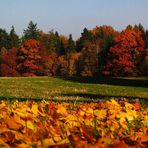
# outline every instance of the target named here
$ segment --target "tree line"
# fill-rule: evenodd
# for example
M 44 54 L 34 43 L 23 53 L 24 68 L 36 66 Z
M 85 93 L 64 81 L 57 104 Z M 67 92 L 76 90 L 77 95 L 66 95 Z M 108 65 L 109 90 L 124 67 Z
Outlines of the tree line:
M 37 28 L 37 24 L 30 21 L 29 25 L 24 31 L 22 36 L 20 37 L 17 35 L 13 26 L 9 33 L 4 29 L 0 29 L 0 76 L 9 76 L 13 77 L 18 76 L 101 76 L 99 75 L 108 76 L 113 76 L 117 77 L 122 76 L 148 76 L 148 32 L 141 24 L 132 26 L 133 25 L 128 25 L 125 29 L 120 32 L 116 30 L 111 26 L 104 25 L 102 26 L 97 26 L 89 31 L 86 27 L 81 34 L 80 38 L 78 38 L 75 42 L 71 34 L 67 37 L 63 35 L 59 35 L 57 31 L 52 30 L 46 33 Z

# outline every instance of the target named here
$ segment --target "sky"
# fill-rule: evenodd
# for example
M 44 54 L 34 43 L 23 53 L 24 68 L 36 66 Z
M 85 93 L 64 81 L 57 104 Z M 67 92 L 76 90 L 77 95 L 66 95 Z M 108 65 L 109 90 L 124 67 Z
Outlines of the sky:
M 37 23 L 39 29 L 44 30 L 42 31 L 47 32 L 53 29 L 61 34 L 68 36 L 71 33 L 74 39 L 79 38 L 84 28 L 92 29 L 96 26 L 105 25 L 110 25 L 119 31 L 125 28 L 129 24 L 137 24 L 141 23 L 148 30 L 148 0 L 0 0 L 0 28 L 7 29 L 5 30 L 10 31 L 12 25 L 14 25 L 16 32 L 22 36 L 23 30 L 27 28 L 28 24 L 31 20 L 35 23 Z

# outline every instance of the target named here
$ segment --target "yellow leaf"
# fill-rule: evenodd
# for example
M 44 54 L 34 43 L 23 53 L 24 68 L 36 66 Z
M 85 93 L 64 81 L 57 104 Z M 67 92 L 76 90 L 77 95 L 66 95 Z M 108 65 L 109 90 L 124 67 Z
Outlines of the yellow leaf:
M 65 119 L 66 119 L 66 124 L 70 127 L 76 126 L 80 126 L 80 124 L 77 117 L 73 115 L 69 114 Z
M 135 110 L 129 110 L 126 115 L 126 117 L 130 122 L 130 120 L 134 120 L 137 116 L 137 114 Z
M 120 124 L 122 127 L 123 128 L 126 130 L 129 130 L 126 122 L 120 122 Z
M 38 110 L 38 105 L 34 104 L 35 105 L 32 105 L 31 111 L 36 115 L 37 115 L 39 111 Z
M 111 109 L 116 110 L 116 111 L 121 109 L 121 106 L 120 105 L 116 100 L 112 99 L 111 101 L 107 101 L 108 107 Z
M 81 110 L 80 109 L 79 114 L 80 116 L 84 116 L 85 115 L 85 111 Z
M 110 137 L 104 137 L 103 140 L 104 138 L 104 143 L 106 144 L 110 144 L 109 145 L 113 143 L 113 139 Z
M 55 143 L 53 139 L 51 138 L 49 139 L 44 139 L 43 142 L 43 146 L 46 148 L 47 148 L 52 145 L 55 145 Z
M 1 113 L 0 115 L 0 119 L 3 119 L 4 117 Z
M 92 108 L 88 108 L 86 111 L 86 113 L 90 114 L 94 114 L 92 113 L 94 112 Z
M 26 106 L 22 106 L 24 107 L 20 109 L 21 108 L 19 108 L 15 110 L 14 109 L 14 113 L 15 113 L 21 117 L 25 118 L 25 116 L 26 118 L 28 114 L 27 111 Z
M 113 98 L 110 102 L 111 105 L 120 107 L 119 103 L 115 100 Z
M 125 107 L 128 111 L 129 110 L 135 109 L 135 106 L 127 102 L 125 102 Z
M 93 120 L 87 119 L 84 120 L 85 125 L 92 126 L 94 126 L 94 124 Z
M 94 111 L 94 115 L 97 116 L 97 119 L 101 119 L 100 120 L 105 118 L 107 113 L 105 109 L 101 109 L 103 110 L 96 110 Z
M 56 132 L 58 132 L 51 124 L 49 128 L 51 130 L 49 131 L 52 137 L 56 137 L 57 136 L 58 138 L 59 134 Z
M 13 117 L 14 121 L 24 126 L 25 126 L 25 121 L 21 119 L 18 115 L 15 114 Z
M 145 115 L 144 118 L 143 122 L 144 126 L 148 126 L 148 115 Z
M 54 141 L 57 142 L 61 141 L 61 137 L 59 136 L 55 136 L 57 137 L 53 137 Z
M 20 148 L 28 148 L 32 146 L 24 143 L 20 143 L 22 144 L 18 144 L 17 147 Z
M 69 136 L 71 134 L 68 127 L 66 126 L 65 125 L 66 135 L 67 136 Z
M 62 105 L 58 105 L 57 109 L 57 113 L 64 114 L 62 115 L 67 115 L 67 112 L 66 108 Z
M 66 144 L 70 143 L 68 138 L 64 139 L 63 139 L 56 144 L 60 145 L 62 144 Z
M 32 129 L 30 130 L 35 130 L 35 126 L 34 125 L 31 121 L 27 121 L 26 124 L 27 128 Z

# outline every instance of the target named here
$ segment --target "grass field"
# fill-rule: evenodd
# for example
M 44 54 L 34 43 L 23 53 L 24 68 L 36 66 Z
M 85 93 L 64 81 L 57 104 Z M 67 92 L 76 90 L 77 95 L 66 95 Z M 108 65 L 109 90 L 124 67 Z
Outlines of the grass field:
M 0 78 L 0 98 L 26 98 L 43 99 L 41 98 L 48 99 L 57 99 L 55 98 L 62 99 L 74 99 L 76 98 L 99 99 L 116 97 L 143 98 L 148 99 L 148 79 L 146 78 L 128 78 L 124 79 L 118 78 L 85 78 L 78 78 L 74 77 L 70 78 L 62 78 L 42 77 L 38 77 L 32 78 L 26 77 L 28 78 Z

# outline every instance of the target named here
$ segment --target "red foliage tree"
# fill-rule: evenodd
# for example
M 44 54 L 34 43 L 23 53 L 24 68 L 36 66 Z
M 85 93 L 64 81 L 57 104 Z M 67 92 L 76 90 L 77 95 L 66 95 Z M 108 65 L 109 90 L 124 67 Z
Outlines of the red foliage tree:
M 16 63 L 17 59 L 17 54 L 18 50 L 17 48 L 13 48 L 9 50 L 9 51 L 2 54 L 2 63 L 0 67 L 0 70 L 1 76 L 9 76 L 13 77 L 15 76 L 19 76 L 19 74 L 17 70 L 17 61 Z
M 144 48 L 144 44 L 143 35 L 141 31 L 134 28 L 127 28 L 127 29 L 123 31 L 114 39 L 115 41 L 115 46 L 111 47 L 109 51 L 109 57 L 107 61 L 107 63 L 104 68 L 103 74 L 106 75 L 118 76 L 122 76 L 137 75 L 138 73 L 138 68 L 137 68 L 141 61 L 142 56 L 143 58 Z
M 49 52 L 47 48 L 43 47 L 42 46 L 42 50 L 39 51 L 39 54 L 41 58 L 38 64 L 38 75 L 43 76 L 43 75 L 46 76 L 54 76 L 55 74 L 55 64 L 57 61 L 58 56 L 57 55 L 55 52 Z
M 20 49 L 19 47 L 18 56 L 18 60 L 17 58 L 18 65 L 18 69 L 19 73 L 23 76 L 35 76 L 37 75 L 38 67 L 39 69 L 38 64 L 38 63 L 41 58 L 39 54 L 40 46 L 40 42 L 34 39 L 30 39 L 26 41 L 25 41 L 23 45 L 22 45 Z

